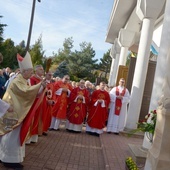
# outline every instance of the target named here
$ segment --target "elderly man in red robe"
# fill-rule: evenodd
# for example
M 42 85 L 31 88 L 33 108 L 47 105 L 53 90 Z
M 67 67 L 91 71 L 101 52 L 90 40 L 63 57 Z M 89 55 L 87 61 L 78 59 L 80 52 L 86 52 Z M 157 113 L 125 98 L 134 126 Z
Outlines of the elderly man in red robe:
M 100 82 L 99 89 L 94 91 L 92 94 L 89 108 L 89 112 L 87 120 L 86 131 L 88 133 L 91 135 L 99 136 L 102 132 L 103 134 L 103 129 L 105 126 L 106 121 L 108 117 L 108 109 L 110 101 L 110 97 L 108 92 L 106 91 L 105 90 L 105 82 Z
M 41 135 L 42 133 L 42 116 L 43 110 L 46 108 L 43 108 L 43 100 L 42 102 L 37 109 L 36 114 L 34 117 L 34 120 L 31 126 L 30 136 L 31 136 L 27 142 L 25 143 L 27 144 L 31 143 L 35 143 L 38 142 L 38 135 Z M 34 66 L 35 74 L 31 76 L 32 77 L 28 80 L 31 81 L 28 83 L 32 86 L 37 84 L 43 80 L 44 72 L 43 66 L 41 65 L 36 65 L 35 68 Z M 35 106 L 38 100 L 39 96 L 38 95 L 35 101 L 34 100 L 34 104 Z
M 66 123 L 66 127 L 68 131 L 77 132 L 81 132 L 82 130 L 82 126 L 87 113 L 87 107 L 89 103 L 89 93 L 85 86 L 85 82 L 84 80 L 80 80 L 79 87 L 74 88 L 71 92 L 69 99 L 69 105 L 68 109 L 67 118 L 68 119 Z
M 54 83 L 55 99 L 55 104 L 54 104 L 52 117 L 51 124 L 49 130 L 59 130 L 60 122 L 61 124 L 62 120 L 66 120 L 66 115 L 68 103 L 68 99 L 70 95 L 72 88 L 71 84 L 69 83 L 70 77 L 67 75 L 66 75 L 62 78 L 63 79 L 58 81 Z

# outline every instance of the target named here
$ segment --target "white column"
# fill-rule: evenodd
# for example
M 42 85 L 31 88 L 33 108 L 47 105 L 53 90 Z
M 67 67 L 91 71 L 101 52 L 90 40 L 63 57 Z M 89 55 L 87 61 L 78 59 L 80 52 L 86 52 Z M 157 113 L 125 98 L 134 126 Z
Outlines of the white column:
M 154 110 L 156 109 L 158 105 L 158 101 L 162 91 L 162 83 L 165 76 L 165 66 L 167 61 L 166 60 L 167 56 L 167 52 L 170 46 L 170 28 L 169 30 L 170 22 L 170 12 L 169 14 L 167 13 L 168 14 L 164 16 L 164 20 L 163 25 L 161 38 L 159 52 L 157 60 L 157 64 L 156 66 L 154 82 L 152 92 L 150 106 L 149 110 Z
M 120 55 L 121 54 L 117 53 L 116 54 L 114 62 L 113 74 L 112 77 L 113 75 L 112 79 L 113 77 L 112 81 L 113 79 L 113 84 L 110 86 L 116 86 L 116 82 L 117 78 L 118 70 L 119 63 Z
M 118 69 L 119 55 L 120 54 L 116 54 L 115 57 L 116 58 L 112 58 L 112 62 L 110 74 L 109 79 L 109 83 L 107 84 L 111 87 L 114 87 L 116 84 L 116 80 Z
M 116 58 L 112 58 L 111 56 L 112 60 L 110 72 L 108 83 L 109 87 L 113 85 L 111 84 L 115 84 L 112 82 L 114 81 L 113 77 L 114 71 L 113 72 L 114 68 L 115 61 L 114 63 L 115 59 Z
M 149 111 L 154 110 L 156 110 L 158 106 L 159 97 L 161 96 L 162 90 L 162 83 L 166 74 L 165 70 L 166 68 L 165 66 L 167 61 L 166 60 L 167 56 L 167 52 L 170 46 L 170 31 L 169 27 L 170 23 L 170 17 L 169 19 L 170 13 L 167 15 L 165 15 L 164 20 L 162 31 L 161 39 L 160 44 L 161 44 L 161 48 L 159 48 L 159 55 L 157 59 L 156 70 L 155 69 L 155 74 L 152 91 L 151 98 L 150 106 L 149 107 Z M 142 148 L 146 149 L 150 149 L 151 148 L 151 144 L 145 134 L 142 146 Z M 162 3 L 164 3 L 163 0 Z
M 156 110 L 158 106 L 158 102 L 162 92 L 162 87 L 163 81 L 165 77 L 166 73 L 165 68 L 166 70 L 165 64 L 166 66 L 167 51 L 169 50 L 170 44 L 170 31 L 169 27 L 170 23 L 170 13 L 167 15 L 165 15 L 164 20 L 162 31 L 161 42 L 160 41 L 161 46 L 159 49 L 159 55 L 157 58 L 157 62 L 156 67 L 154 80 L 152 92 L 151 96 L 151 100 L 149 108 L 150 112 L 152 110 Z M 149 149 L 151 148 L 151 144 L 145 135 L 142 146 L 145 149 Z
M 128 52 L 128 48 L 130 47 L 123 47 L 122 45 L 120 55 L 119 64 L 117 65 L 124 65 L 125 67 L 126 63 L 126 60 Z
M 110 70 L 109 79 L 108 83 L 109 87 L 114 85 L 114 68 L 116 67 L 115 62 L 115 54 L 116 56 L 114 49 L 114 45 L 116 44 L 114 44 L 111 49 L 110 54 L 111 59 L 112 57 L 112 61 Z
M 124 29 L 121 29 L 119 33 L 118 41 L 121 47 L 121 49 L 119 63 L 118 65 L 124 65 L 124 66 L 126 65 L 126 61 L 128 52 L 128 48 L 133 45 L 133 44 L 135 40 L 135 32 L 133 31 L 128 30 Z
M 170 135 L 169 131 L 170 127 L 170 83 L 169 85 L 170 79 L 169 67 L 170 63 L 170 30 L 169 26 L 170 22 L 170 0 L 167 0 L 166 3 L 164 18 L 163 25 L 162 34 L 159 53 L 158 58 L 156 70 L 154 82 L 158 84 L 154 84 L 154 89 L 152 90 L 152 97 L 155 96 L 160 105 L 157 110 L 157 122 L 156 127 L 153 144 L 149 152 L 146 162 L 144 170 L 158 170 L 163 169 L 167 170 L 170 169 L 170 150 L 169 145 Z M 155 103 L 154 101 L 151 107 L 150 105 L 150 108 L 158 106 L 158 103 L 154 104 Z M 154 90 L 157 86 L 159 90 L 159 93 Z M 163 84 L 163 88 L 162 90 L 162 86 Z M 154 94 L 153 93 L 156 93 L 156 95 Z
M 141 33 L 141 37 L 140 39 L 138 53 L 136 63 L 134 77 L 131 92 L 131 100 L 129 106 L 128 114 L 126 122 L 126 128 L 129 129 L 135 129 L 137 126 L 136 122 L 137 124 L 139 117 L 142 100 L 144 88 L 146 77 L 148 67 L 150 51 L 150 47 L 152 39 L 154 24 L 155 20 L 154 20 L 150 18 L 144 18 L 143 21 L 142 29 Z
M 110 55 L 112 58 L 112 63 L 109 77 L 109 81 L 108 85 L 111 86 L 115 86 L 116 84 L 116 80 L 118 69 L 118 64 L 119 60 L 120 56 L 119 58 L 120 53 L 119 55 L 120 51 L 120 47 L 117 41 L 117 39 L 115 39 L 114 44 L 111 49 L 110 54 Z
M 138 0 L 137 5 L 136 12 L 138 16 L 143 22 L 142 26 L 140 42 L 139 43 L 139 47 L 136 64 L 133 82 L 132 84 L 131 95 L 131 100 L 129 106 L 128 114 L 125 127 L 128 129 L 135 129 L 137 128 L 137 124 L 139 117 L 141 106 L 143 94 L 145 83 L 148 66 L 149 60 L 150 51 L 150 47 L 152 39 L 153 31 L 154 27 L 154 23 L 161 11 L 163 7 L 164 6 L 165 0 Z

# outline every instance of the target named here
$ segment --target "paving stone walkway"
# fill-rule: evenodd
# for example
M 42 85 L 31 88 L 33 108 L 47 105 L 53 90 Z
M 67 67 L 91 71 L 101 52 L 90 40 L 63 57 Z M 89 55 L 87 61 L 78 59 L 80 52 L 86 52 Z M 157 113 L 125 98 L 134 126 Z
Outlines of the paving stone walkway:
M 65 130 L 63 125 L 59 131 L 49 131 L 47 136 L 43 136 L 39 137 L 38 143 L 34 144 L 26 145 L 26 156 L 24 162 L 22 163 L 24 166 L 24 170 L 125 170 L 125 161 L 126 157 L 131 156 L 130 150 L 129 149 L 128 144 L 142 144 L 143 139 L 131 137 L 128 137 L 121 135 L 108 134 L 105 132 L 99 137 L 86 134 L 84 129 L 82 133 L 72 133 Z M 1 163 L 0 165 L 0 170 L 7 170 Z

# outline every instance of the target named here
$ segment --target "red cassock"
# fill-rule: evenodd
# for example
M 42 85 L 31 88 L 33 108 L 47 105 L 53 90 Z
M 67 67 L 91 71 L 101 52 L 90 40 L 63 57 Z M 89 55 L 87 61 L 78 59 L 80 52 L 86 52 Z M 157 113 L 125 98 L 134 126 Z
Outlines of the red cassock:
M 68 109 L 67 118 L 68 119 L 70 123 L 77 124 L 82 124 L 86 116 L 87 112 L 87 107 L 89 103 L 89 93 L 87 89 L 80 89 L 79 87 L 75 87 L 77 88 L 73 89 L 70 95 L 69 100 L 69 105 Z M 85 103 L 83 103 L 83 100 L 79 99 L 78 98 L 76 102 L 74 102 L 77 97 L 78 96 L 80 96 L 78 95 L 84 96 L 85 100 Z
M 68 102 L 68 96 L 67 92 L 62 92 L 61 95 L 55 95 L 55 102 L 56 102 L 53 108 L 53 117 L 60 119 L 66 119 L 66 115 Z M 66 88 L 70 90 L 70 91 L 72 90 L 72 86 L 71 85 L 67 83 L 63 83 L 63 81 L 58 81 L 56 82 L 55 82 L 54 86 L 54 90 L 55 92 L 61 88 Z
M 89 109 L 89 113 L 87 121 L 88 125 L 92 128 L 94 128 L 101 129 L 105 127 L 105 124 L 108 117 L 108 108 L 110 101 L 110 97 L 108 92 L 99 90 L 97 90 L 93 92 L 91 98 Z M 100 100 L 98 99 L 103 99 L 105 103 L 105 107 L 102 107 L 100 102 L 99 104 L 98 102 L 97 106 L 94 106 L 94 104 L 95 104 L 97 100 Z
M 47 109 L 46 108 L 46 104 L 44 105 L 43 103 L 45 102 L 44 98 L 45 100 L 45 96 L 36 111 L 36 113 L 34 117 L 34 120 L 33 120 L 31 128 L 30 127 L 31 133 L 29 134 L 33 135 L 42 134 L 42 128 L 43 124 L 42 119 L 43 110 Z M 37 77 L 34 74 L 30 79 L 31 86 L 37 84 L 41 81 L 41 79 Z M 38 100 L 38 99 L 37 97 L 33 105 L 33 108 L 35 104 L 36 106 L 36 104 Z
M 47 102 L 51 100 L 54 100 L 54 95 L 55 97 L 54 90 L 54 84 L 55 83 L 51 82 L 47 84 L 46 89 L 47 89 L 45 98 L 44 101 L 45 99 L 44 105 L 46 105 L 45 108 L 45 110 L 43 110 L 42 123 L 43 121 L 43 132 L 46 132 L 48 129 L 50 125 L 52 116 L 53 105 L 49 105 Z

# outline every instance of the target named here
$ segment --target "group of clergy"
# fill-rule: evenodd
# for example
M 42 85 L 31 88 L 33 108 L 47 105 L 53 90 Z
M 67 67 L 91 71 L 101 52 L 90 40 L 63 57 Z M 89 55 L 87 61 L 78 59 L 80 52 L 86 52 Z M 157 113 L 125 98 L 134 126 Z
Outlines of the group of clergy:
M 127 105 L 130 100 L 130 96 L 129 92 L 125 87 L 125 79 L 121 78 L 119 82 L 119 86 L 113 88 L 110 92 L 106 91 L 106 82 L 100 82 L 98 88 L 91 92 L 86 88 L 84 79 L 79 81 L 79 86 L 73 88 L 70 84 L 70 77 L 66 74 L 61 80 L 54 83 L 54 91 L 53 93 L 55 97 L 53 100 L 54 105 L 52 109 L 52 117 L 50 126 L 49 130 L 57 131 L 60 129 L 60 125 L 63 120 L 66 120 L 65 128 L 70 132 L 74 132 L 79 133 L 82 131 L 83 123 L 86 122 L 86 132 L 92 135 L 98 136 L 102 133 L 105 127 L 107 122 L 107 132 L 112 133 L 119 134 L 119 131 L 123 131 L 127 114 Z
M 28 52 L 24 58 L 18 54 L 17 56 L 20 72 L 12 81 L 6 91 L 3 100 L 7 106 L 5 110 L 1 109 L 2 112 L 0 120 L 0 160 L 6 167 L 23 169 L 22 162 L 25 156 L 25 149 L 24 145 L 26 144 L 38 142 L 38 135 L 47 135 L 48 130 L 56 131 L 60 130 L 60 125 L 64 119 L 66 131 L 78 133 L 82 132 L 83 123 L 86 123 L 86 132 L 91 135 L 99 136 L 103 132 L 103 128 L 105 128 L 107 123 L 107 132 L 110 133 L 112 132 L 116 134 L 123 130 L 127 113 L 127 105 L 130 99 L 130 95 L 128 91 L 125 87 L 125 81 L 122 77 L 119 82 L 119 86 L 115 87 L 109 92 L 105 90 L 106 84 L 105 82 L 100 82 L 98 88 L 92 92 L 85 86 L 85 80 L 80 80 L 78 87 L 73 87 L 70 82 L 70 76 L 66 75 L 57 81 L 53 81 L 52 76 L 53 76 L 52 72 L 47 71 L 44 78 L 44 70 L 41 64 L 34 67 L 34 75 L 33 72 L 33 68 L 30 54 Z

